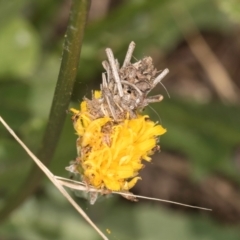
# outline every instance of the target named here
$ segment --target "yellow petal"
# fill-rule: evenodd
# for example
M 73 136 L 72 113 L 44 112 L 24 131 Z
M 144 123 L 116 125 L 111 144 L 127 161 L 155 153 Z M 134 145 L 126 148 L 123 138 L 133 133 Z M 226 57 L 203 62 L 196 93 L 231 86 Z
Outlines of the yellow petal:
M 133 179 L 128 182 L 125 182 L 124 187 L 123 185 L 123 190 L 128 190 L 132 188 L 134 185 L 135 187 L 135 183 L 136 184 L 138 180 L 141 180 L 141 177 L 134 177 Z
M 79 162 L 81 173 L 83 177 L 88 183 L 96 188 L 104 188 L 117 191 L 130 190 L 140 178 L 137 173 L 143 168 L 142 160 L 151 161 L 150 157 L 153 153 L 157 143 L 157 137 L 166 132 L 166 129 L 159 125 L 157 125 L 152 121 L 150 121 L 148 116 L 144 116 L 138 115 L 138 117 L 134 119 L 127 118 L 118 122 L 114 122 L 111 118 L 107 117 L 92 119 L 91 115 L 88 111 L 87 102 L 83 101 L 81 104 L 81 112 L 75 109 L 71 112 L 78 115 L 73 123 L 77 133 L 80 137 L 77 143 L 78 152 L 81 157 L 81 162 Z M 94 91 L 94 97 L 97 99 L 101 97 L 101 92 Z
M 94 95 L 95 99 L 98 99 L 102 97 L 102 95 L 101 91 L 94 91 Z

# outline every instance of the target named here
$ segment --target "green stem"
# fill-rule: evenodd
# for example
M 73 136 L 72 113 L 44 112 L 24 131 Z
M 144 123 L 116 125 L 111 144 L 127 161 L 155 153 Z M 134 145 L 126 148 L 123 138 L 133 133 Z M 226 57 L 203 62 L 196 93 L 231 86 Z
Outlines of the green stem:
M 91 0 L 73 0 L 70 13 L 67 31 L 65 36 L 65 40 L 61 65 L 57 83 L 51 108 L 49 119 L 38 156 L 45 165 L 48 165 L 53 157 L 66 117 L 66 111 L 68 108 L 75 80 L 77 73 L 81 49 L 87 17 L 90 6 Z M 38 169 L 37 165 L 34 165 L 31 170 L 25 182 L 7 202 L 7 203 L 0 212 L 0 221 L 2 221 L 15 209 L 24 202 L 24 200 L 34 192 L 40 183 L 40 182 L 43 177 L 43 173 Z

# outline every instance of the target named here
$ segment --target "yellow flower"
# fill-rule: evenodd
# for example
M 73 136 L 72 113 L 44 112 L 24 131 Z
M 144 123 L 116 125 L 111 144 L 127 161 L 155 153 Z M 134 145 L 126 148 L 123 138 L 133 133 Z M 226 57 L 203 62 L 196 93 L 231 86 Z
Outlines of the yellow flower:
M 126 113 L 126 118 L 115 122 L 113 118 L 107 116 L 96 118 L 91 114 L 88 106 L 87 101 L 83 101 L 80 106 L 80 110 L 72 109 L 73 115 L 73 121 L 76 132 L 79 137 L 77 141 L 78 156 L 77 165 L 81 165 L 76 168 L 82 176 L 84 181 L 98 189 L 106 189 L 114 191 L 127 191 L 135 185 L 140 178 L 138 175 L 139 171 L 143 168 L 143 160 L 147 161 L 151 161 L 151 156 L 154 152 L 157 146 L 158 137 L 167 131 L 161 126 L 151 121 L 147 115 L 138 115 L 132 119 Z M 93 97 L 97 99 L 101 97 L 101 92 L 95 92 Z
M 105 70 L 102 74 L 102 81 L 100 85 L 100 91 L 92 92 L 91 99 L 86 98 L 81 102 L 79 110 L 75 109 L 71 109 L 74 127 L 78 136 L 77 143 L 77 151 L 78 155 L 74 163 L 66 169 L 74 173 L 80 174 L 84 183 L 97 189 L 101 189 L 103 193 L 109 193 L 112 191 L 128 192 L 137 182 L 140 179 L 139 172 L 144 166 L 144 161 L 151 161 L 151 155 L 160 148 L 157 144 L 158 142 L 158 137 L 167 131 L 160 125 L 151 121 L 149 117 L 141 114 L 144 108 L 151 103 L 162 101 L 163 95 L 147 96 L 165 76 L 170 70 L 159 71 L 154 67 L 152 57 L 146 57 L 134 63 L 131 63 L 132 54 L 135 47 L 135 43 L 131 42 L 127 51 L 126 56 L 122 65 L 115 58 L 111 49 L 107 47 L 106 52 L 108 61 L 103 61 L 102 64 Z M 96 199 L 96 194 L 90 191 L 90 202 L 93 203 Z M 135 197 L 131 195 L 127 196 L 121 195 L 130 200 L 136 201 Z

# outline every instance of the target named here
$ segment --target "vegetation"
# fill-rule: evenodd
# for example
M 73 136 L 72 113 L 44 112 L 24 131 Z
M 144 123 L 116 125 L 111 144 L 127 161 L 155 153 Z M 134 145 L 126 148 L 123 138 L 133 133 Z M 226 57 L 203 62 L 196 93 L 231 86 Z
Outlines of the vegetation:
M 239 62 L 240 50 L 238 42 L 239 36 L 239 2 L 232 0 L 225 4 L 223 0 L 171 1 L 162 0 L 102 1 L 102 6 L 106 4 L 106 10 L 94 9 L 98 1 L 94 0 L 92 4 L 89 20 L 85 31 L 78 72 L 72 95 L 71 106 L 77 106 L 84 96 L 90 96 L 92 89 L 98 89 L 101 81 L 102 61 L 106 59 L 105 50 L 106 46 L 112 48 L 116 57 L 122 62 L 128 45 L 132 41 L 136 42 L 135 58 L 140 59 L 145 56 L 152 56 L 157 69 L 170 68 L 170 74 L 163 81 L 171 95 L 171 99 L 161 86 L 156 91 L 164 95 L 164 101 L 153 105 L 145 111 L 168 130 L 161 139 L 161 153 L 156 155 L 154 161 L 145 168 L 142 174 L 143 180 L 138 183 L 134 191 L 139 194 L 213 208 L 213 212 L 206 214 L 200 210 L 195 211 L 166 204 L 159 204 L 143 201 L 133 203 L 116 196 L 100 199 L 92 207 L 84 198 L 74 198 L 97 225 L 112 239 L 152 239 L 227 239 L 232 240 L 239 239 L 240 209 L 239 175 L 240 171 L 240 151 Z M 0 2 L 1 21 L 0 54 L 0 114 L 34 153 L 38 154 L 56 176 L 70 177 L 65 169 L 76 156 L 75 136 L 70 116 L 67 112 L 69 99 L 65 101 L 64 111 L 59 116 L 63 126 L 54 121 L 52 126 L 59 126 L 55 143 L 41 144 L 49 122 L 49 116 L 60 68 L 64 41 L 71 1 L 41 1 L 19 0 Z M 35 166 L 19 145 L 15 142 L 1 124 L 0 129 L 0 213 L 0 239 L 99 239 L 98 235 L 74 210 L 49 181 L 37 173 Z M 52 153 L 45 156 L 50 148 Z M 110 229 L 111 234 L 106 233 L 106 229 Z M 55 146 L 58 145 L 52 158 Z

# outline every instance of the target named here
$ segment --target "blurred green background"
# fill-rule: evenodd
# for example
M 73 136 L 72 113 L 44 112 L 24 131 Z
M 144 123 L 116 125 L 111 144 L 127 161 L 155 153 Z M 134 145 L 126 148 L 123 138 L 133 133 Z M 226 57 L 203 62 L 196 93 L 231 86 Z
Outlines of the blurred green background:
M 111 47 L 116 57 L 121 63 L 131 40 L 137 42 L 133 61 L 148 56 L 153 57 L 156 69 L 170 68 L 170 74 L 162 81 L 171 95 L 170 99 L 162 86 L 155 90 L 166 97 L 162 103 L 152 105 L 145 110 L 155 121 L 161 121 L 168 131 L 161 139 L 161 153 L 156 155 L 153 160 L 142 172 L 143 180 L 133 189 L 133 193 L 212 208 L 214 212 L 208 212 L 142 200 L 136 204 L 115 196 L 105 199 L 100 199 L 93 207 L 84 199 L 74 198 L 102 230 L 110 229 L 109 239 L 120 240 L 153 240 L 157 239 L 176 240 L 202 239 L 231 240 L 240 239 L 240 79 L 240 3 L 236 0 L 195 0 L 181 0 L 177 1 L 167 0 L 93 0 L 91 7 L 82 50 L 79 72 L 72 97 L 72 105 L 77 106 L 83 96 L 90 96 L 91 89 L 97 89 L 101 81 L 102 61 L 106 59 L 104 48 Z M 13 1 L 0 1 L 0 114 L 34 153 L 38 151 L 47 121 L 60 66 L 64 35 L 66 30 L 71 0 L 51 1 L 11 0 Z M 29 196 L 21 206 L 13 211 L 0 225 L 0 240 L 28 240 L 57 239 L 61 240 L 90 239 L 100 239 L 93 229 L 83 220 L 45 177 L 43 182 L 33 195 Z M 1 125 L 0 130 L 0 206 L 2 210 L 11 197 L 22 188 L 33 164 L 32 161 Z M 69 115 L 68 116 L 54 158 L 51 162 L 50 169 L 57 176 L 68 177 L 65 167 L 76 157 L 75 142 L 76 138 Z

